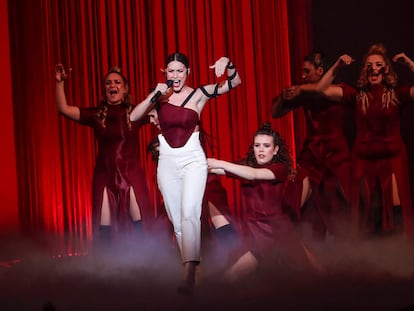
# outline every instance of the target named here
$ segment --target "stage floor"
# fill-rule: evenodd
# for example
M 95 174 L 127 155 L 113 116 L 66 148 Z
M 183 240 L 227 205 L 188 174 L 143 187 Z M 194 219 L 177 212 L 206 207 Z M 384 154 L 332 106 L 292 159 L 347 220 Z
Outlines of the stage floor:
M 332 242 L 322 245 L 311 245 L 314 254 L 326 269 L 326 273 L 308 273 L 278 265 L 266 269 L 249 278 L 234 284 L 224 282 L 218 257 L 206 255 L 197 272 L 197 286 L 193 297 L 179 296 L 175 290 L 181 275 L 181 268 L 175 247 L 154 241 L 148 241 L 144 244 L 121 243 L 104 253 L 92 252 L 90 246 L 80 246 L 76 249 L 45 239 L 24 239 L 20 237 L 9 237 L 1 240 L 0 271 L 0 310 L 54 310 L 58 311 L 77 310 L 229 310 L 414 310 L 414 244 L 394 238 L 380 239 L 355 243 L 338 243 Z

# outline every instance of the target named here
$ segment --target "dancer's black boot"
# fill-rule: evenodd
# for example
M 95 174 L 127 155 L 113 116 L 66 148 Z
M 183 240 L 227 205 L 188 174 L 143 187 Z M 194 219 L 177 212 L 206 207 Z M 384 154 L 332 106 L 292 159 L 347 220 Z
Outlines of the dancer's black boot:
M 235 249 L 240 245 L 240 236 L 231 224 L 227 224 L 221 227 L 220 227 L 215 230 L 215 234 L 216 240 L 221 250 L 226 250 L 230 252 Z
M 145 229 L 142 220 L 138 220 L 133 222 L 133 236 L 132 238 L 133 244 L 139 248 L 141 248 L 143 245 L 145 241 Z
M 93 241 L 93 250 L 96 255 L 101 255 L 107 253 L 108 253 L 108 249 L 110 248 L 111 242 L 111 226 L 109 225 L 100 225 L 98 230 L 95 235 Z

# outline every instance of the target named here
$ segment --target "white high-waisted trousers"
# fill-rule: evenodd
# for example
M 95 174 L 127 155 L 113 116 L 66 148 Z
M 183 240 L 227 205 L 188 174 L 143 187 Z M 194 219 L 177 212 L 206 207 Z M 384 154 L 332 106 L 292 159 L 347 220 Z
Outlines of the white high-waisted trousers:
M 205 154 L 201 146 L 199 138 L 199 132 L 194 132 L 183 147 L 175 148 L 170 147 L 163 136 L 159 134 L 159 158 L 157 172 L 157 179 L 159 188 L 162 194 L 167 214 L 173 225 L 175 234 L 183 262 L 194 261 L 200 262 L 201 220 L 200 222 L 202 202 L 206 184 L 207 174 L 207 163 Z

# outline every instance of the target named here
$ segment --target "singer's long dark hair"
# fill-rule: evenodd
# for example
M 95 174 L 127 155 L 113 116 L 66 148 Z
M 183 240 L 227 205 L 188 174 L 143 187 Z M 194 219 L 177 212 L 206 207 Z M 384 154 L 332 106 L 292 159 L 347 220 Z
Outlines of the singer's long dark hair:
M 167 67 L 170 62 L 174 61 L 178 61 L 185 65 L 186 68 L 189 68 L 189 62 L 187 56 L 180 52 L 176 52 L 167 56 L 165 63 L 165 67 Z

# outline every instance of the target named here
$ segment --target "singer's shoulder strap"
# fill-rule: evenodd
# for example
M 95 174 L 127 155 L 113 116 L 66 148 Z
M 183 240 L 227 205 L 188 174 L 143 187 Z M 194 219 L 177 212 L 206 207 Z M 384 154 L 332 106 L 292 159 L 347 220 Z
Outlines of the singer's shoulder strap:
M 194 89 L 187 97 L 181 105 L 181 107 L 184 107 L 186 105 L 193 95 L 195 93 L 196 89 Z

